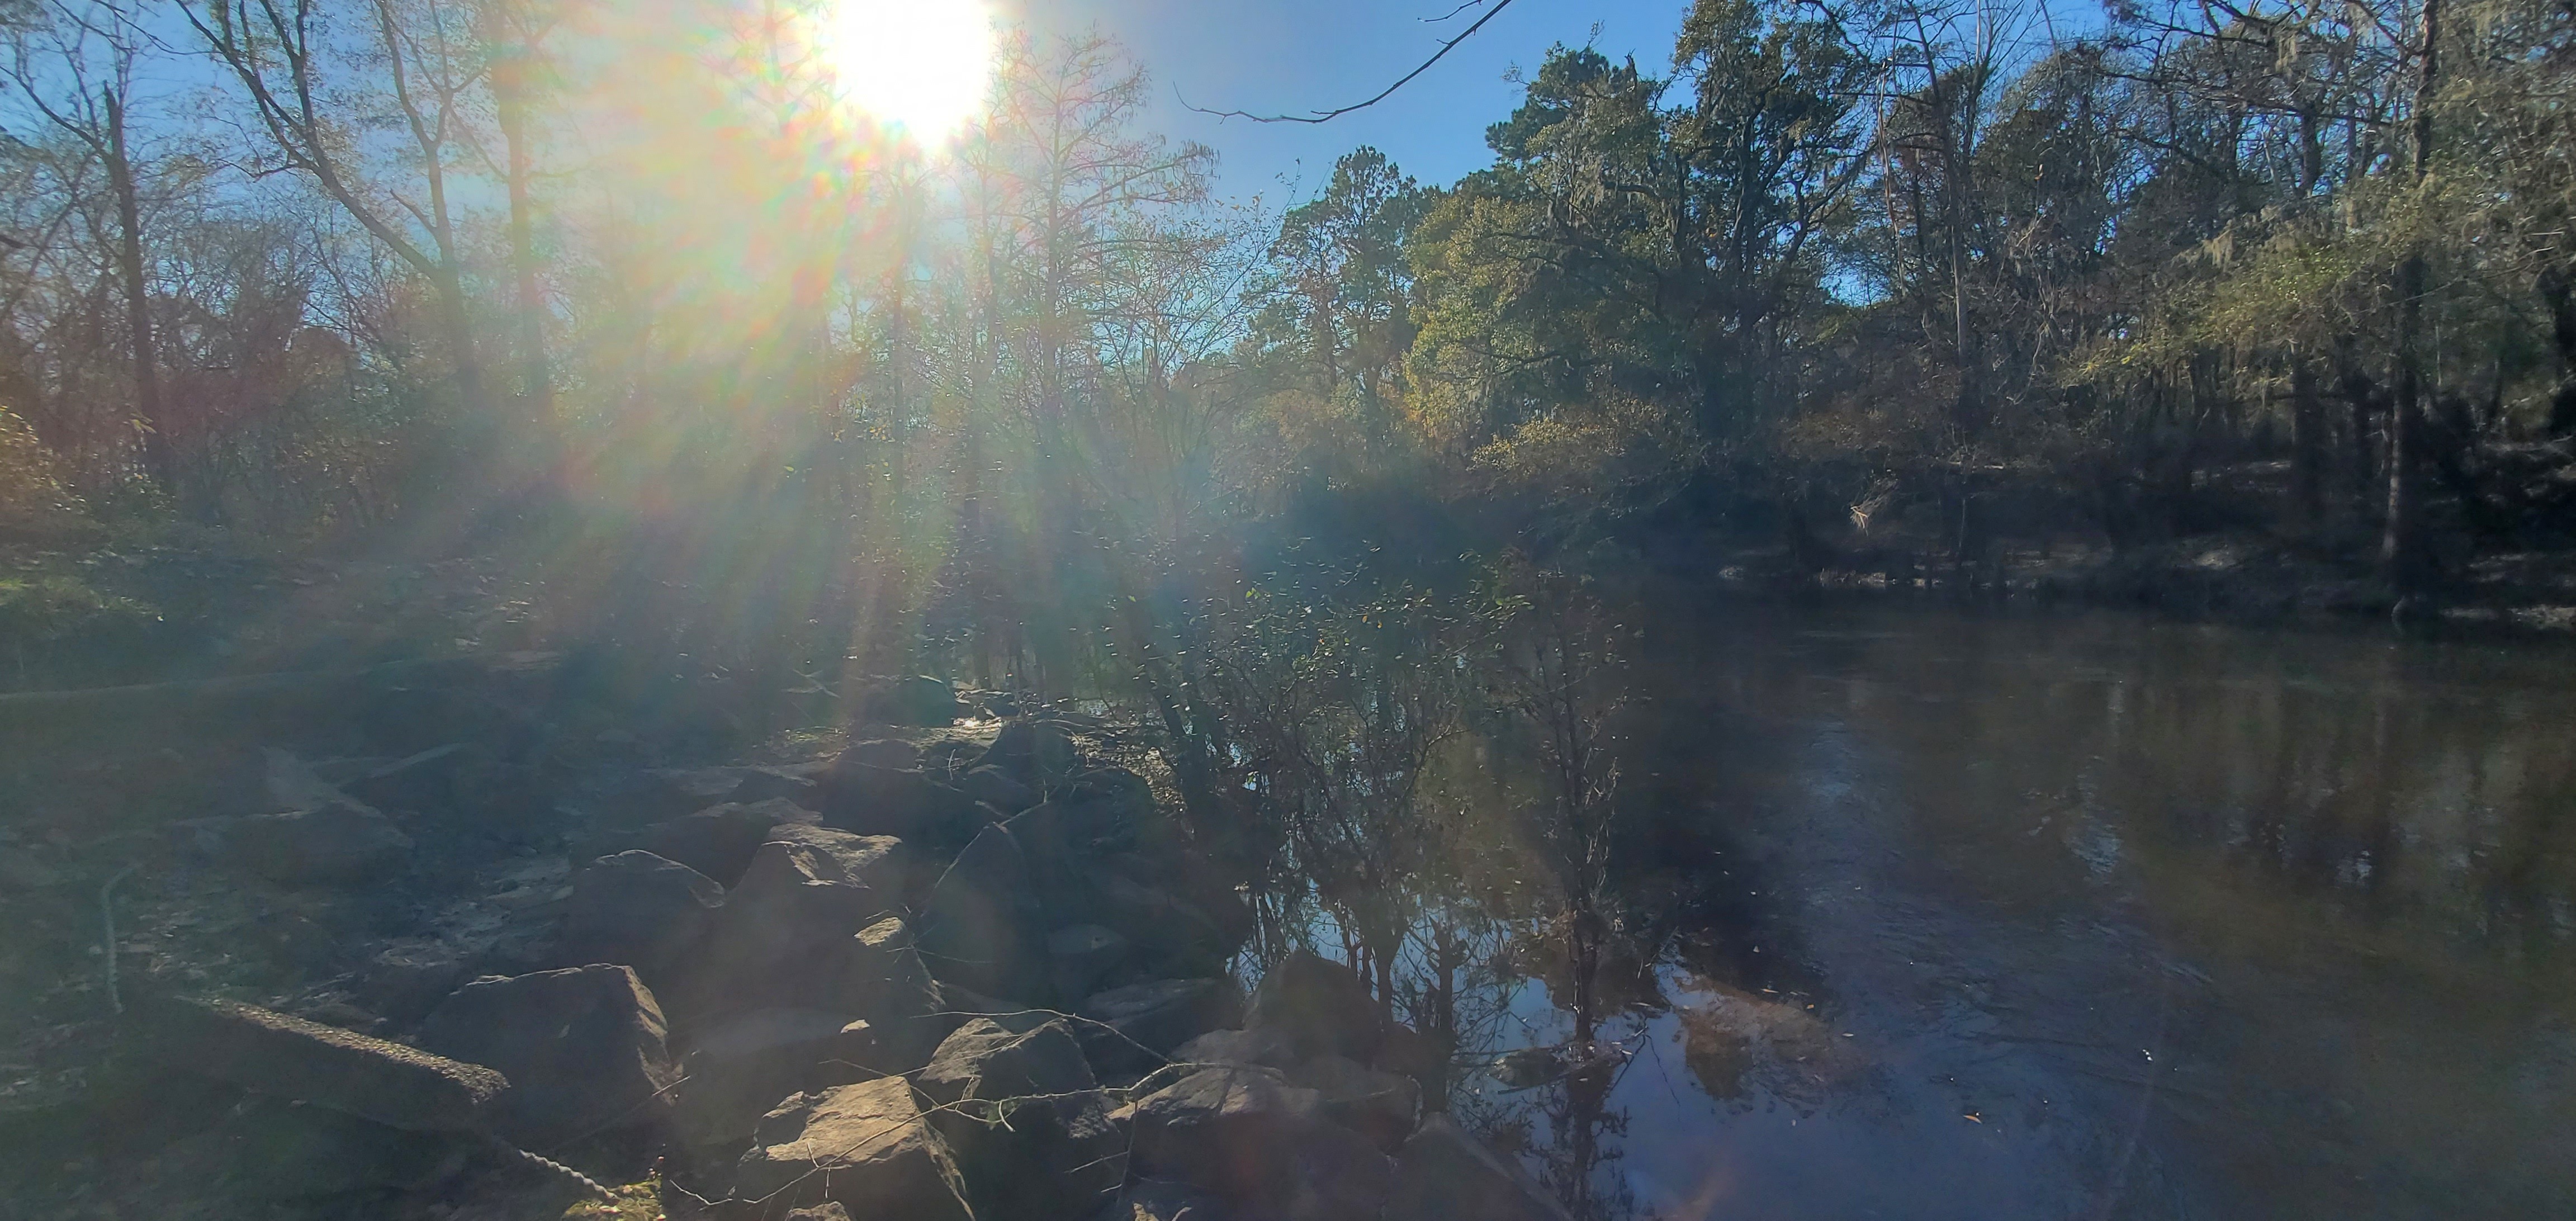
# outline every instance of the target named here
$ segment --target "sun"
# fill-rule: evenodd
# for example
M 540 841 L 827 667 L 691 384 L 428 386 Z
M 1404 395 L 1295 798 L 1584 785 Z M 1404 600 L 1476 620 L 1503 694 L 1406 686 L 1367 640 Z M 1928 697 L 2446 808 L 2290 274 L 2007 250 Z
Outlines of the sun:
M 826 0 L 816 15 L 816 44 L 833 89 L 844 104 L 931 146 L 942 142 L 972 120 L 984 107 L 996 48 L 991 12 L 981 0 Z

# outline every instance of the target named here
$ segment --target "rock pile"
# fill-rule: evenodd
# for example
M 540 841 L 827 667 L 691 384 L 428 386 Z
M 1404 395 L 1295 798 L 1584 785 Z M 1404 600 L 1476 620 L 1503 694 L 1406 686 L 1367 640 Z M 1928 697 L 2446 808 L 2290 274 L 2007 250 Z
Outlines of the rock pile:
M 1305 954 L 1274 965 L 1247 1002 L 1225 969 L 1251 930 L 1250 912 L 1223 874 L 1189 848 L 1139 776 L 1088 759 L 1062 724 L 1022 719 L 981 752 L 864 741 L 811 768 L 708 768 L 659 774 L 630 795 L 637 806 L 560 885 L 548 936 L 519 952 L 518 971 L 463 979 L 468 966 L 427 952 L 387 950 L 364 976 L 409 1043 L 388 1042 L 242 1006 L 164 1004 L 159 1045 L 240 1087 L 344 1115 L 371 1133 L 472 1134 L 551 1154 L 620 1131 L 667 1154 L 665 1164 L 725 1217 L 978 1218 L 997 1220 L 1554 1218 L 1553 1205 L 1444 1118 L 1420 1114 L 1421 1040 L 1390 1022 L 1348 968 Z M 937 723 L 940 692 L 905 689 L 891 708 Z M 371 811 L 315 800 L 311 811 L 363 828 Z

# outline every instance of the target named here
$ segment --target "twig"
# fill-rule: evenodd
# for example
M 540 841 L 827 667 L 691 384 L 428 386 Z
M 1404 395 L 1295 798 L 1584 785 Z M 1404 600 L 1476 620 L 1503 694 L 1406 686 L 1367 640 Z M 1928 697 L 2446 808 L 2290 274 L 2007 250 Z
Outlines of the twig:
M 1215 110 L 1192 105 L 1175 89 L 1176 98 L 1184 108 L 1221 119 L 1240 118 L 1259 123 L 1280 123 L 1321 124 L 1343 115 L 1373 106 L 1382 101 L 1431 68 L 1455 48 L 1510 6 L 1513 0 L 1500 0 L 1494 6 L 1458 35 L 1444 41 L 1430 57 L 1375 96 L 1361 102 L 1329 110 L 1316 111 L 1307 116 L 1291 115 L 1262 115 L 1240 110 Z M 1455 11 L 1437 20 L 1457 15 Z
M 121 1015 L 124 1011 L 119 990 L 117 960 L 117 943 L 112 901 L 112 893 L 117 884 L 137 870 L 138 866 L 130 865 L 106 879 L 99 891 L 102 923 L 106 986 L 113 1013 Z

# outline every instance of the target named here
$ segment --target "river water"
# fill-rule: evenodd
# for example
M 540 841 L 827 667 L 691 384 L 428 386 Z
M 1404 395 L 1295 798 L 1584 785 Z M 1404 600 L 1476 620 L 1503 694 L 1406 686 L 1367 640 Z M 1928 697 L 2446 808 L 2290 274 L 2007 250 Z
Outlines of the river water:
M 1640 643 L 1620 789 L 1664 873 L 1632 870 L 1630 921 L 1641 947 L 1603 1034 L 1628 1055 L 1615 1069 L 1551 1081 L 1503 1068 L 1461 1080 L 1456 1104 L 1594 1216 L 1771 1218 L 2516 1217 L 2576 1215 L 2576 657 L 2555 649 L 2258 632 L 2107 616 L 1997 618 L 1811 609 L 1660 614 Z M 1543 968 L 1502 986 L 1497 1048 L 1555 1043 L 1571 1029 Z

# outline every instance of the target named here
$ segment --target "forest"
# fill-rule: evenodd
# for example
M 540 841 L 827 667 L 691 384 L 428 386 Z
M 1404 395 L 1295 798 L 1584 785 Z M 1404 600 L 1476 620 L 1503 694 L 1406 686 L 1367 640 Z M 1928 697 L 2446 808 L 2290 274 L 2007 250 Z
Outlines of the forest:
M 1486 133 L 1493 164 L 1452 184 L 1423 184 L 1361 147 L 1306 196 L 1278 205 L 1219 196 L 1214 153 L 1142 130 L 1150 79 L 1111 39 L 1006 34 L 986 116 L 940 151 L 839 107 L 793 4 L 590 6 L 570 0 L 20 0 L 10 6 L 0 194 L 0 499 L 12 538 L 68 552 L 152 530 L 295 552 L 546 555 L 591 624 L 734 667 L 781 648 L 894 673 L 919 649 L 973 651 L 978 674 L 1073 674 L 1113 654 L 1117 632 L 1187 636 L 1185 604 L 1267 563 L 1261 548 L 1309 537 L 1336 562 L 1399 538 L 1326 537 L 1374 517 L 1416 549 L 1642 556 L 1655 566 L 1808 582 L 1826 571 L 1972 587 L 2018 545 L 2129 554 L 2220 535 L 2350 578 L 2357 606 L 2437 602 L 2564 542 L 2576 406 L 2576 263 L 2568 252 L 2570 10 L 2537 2 L 2115 6 L 2079 37 L 2040 11 L 1918 0 L 1694 3 L 1670 55 L 1643 63 L 1557 46 Z M 15 622 L 115 605 L 116 596 L 25 578 Z M 1122 626 L 1089 609 L 1141 597 L 1144 617 Z
M 1127 1037 L 1178 1010 L 1229 1057 L 1337 1002 L 1351 1056 L 1279 1051 L 1263 1073 L 1376 1073 L 1327 1135 L 1382 1172 L 1456 1116 L 1544 1187 L 1496 1216 L 1666 1215 L 1618 1161 L 1673 1165 L 1626 1074 L 1670 1042 L 1715 1114 L 1764 1096 L 1805 1117 L 1921 1049 L 1870 1025 L 1870 971 L 1959 953 L 1942 1002 L 2063 1025 L 2001 1041 L 2102 1056 L 2040 1083 L 2116 1154 L 2066 1159 L 2105 1217 L 2188 1212 L 2131 1171 L 2179 986 L 2222 987 L 2185 952 L 2028 950 L 1987 906 L 1889 900 L 1868 939 L 1777 890 L 1880 902 L 1839 838 L 2065 904 L 2130 885 L 2094 930 L 2149 907 L 2275 971 L 2347 969 L 2316 998 L 2460 995 L 2461 1022 L 2519 1050 L 2529 997 L 2453 961 L 2488 936 L 2546 973 L 2569 936 L 2563 789 L 2519 663 L 2051 619 L 1951 620 L 1952 608 L 2060 601 L 2259 621 L 2576 628 L 2576 1 L 2556 0 L 2114 0 L 2096 16 L 1994 0 L 1688 0 L 1669 54 L 1551 46 L 1484 130 L 1489 165 L 1428 183 L 1369 146 L 1276 195 L 1244 194 L 1209 148 L 1152 131 L 1157 81 L 1114 37 L 995 25 L 990 87 L 942 140 L 869 116 L 836 77 L 828 0 L 0 0 L 0 892 L 33 949 L 0 954 L 8 1096 L 50 1072 L 87 1132 L 121 1129 L 111 1012 L 178 982 L 226 992 L 191 1015 L 203 1043 L 358 1031 L 474 1049 L 476 988 L 599 971 L 674 1024 L 644 1110 L 750 1006 L 836 1019 L 698 1147 L 596 1154 L 597 1129 L 425 1127 L 322 1088 L 280 1121 L 259 1074 L 218 1065 L 231 1133 L 274 1121 L 471 1136 L 598 1194 L 555 1155 L 725 1216 L 768 1216 L 832 1159 L 781 1172 L 755 1136 L 873 1019 L 870 1073 L 921 1082 L 1042 1005 L 1083 1089 L 944 1098 L 932 1110 L 1086 1095 L 1173 1107 L 1183 1040 Z M 2337 1117 L 2384 1148 L 2463 1165 L 2539 1130 L 2485 1105 L 2435 1138 Z M 2317 1015 L 2264 999 L 2214 1064 L 2293 1077 Z M 984 1127 L 933 1117 L 970 1165 L 941 1205 L 1012 1203 L 1004 1108 Z M 621 903 L 651 883 L 691 948 L 637 942 Z M 1918 843 L 1820 798 L 1857 790 L 1942 829 Z M 2535 1156 L 2480 1201 L 2563 1200 L 2564 1173 Z M 1920 1112 L 1982 1140 L 2013 1119 L 1964 1092 Z M 2265 1095 L 2228 1122 L 2303 1141 L 2315 1116 Z M 2441 1115 L 2432 1080 L 2544 1081 L 2522 1060 L 2389 1087 Z M 810 963 L 836 953 L 880 973 L 818 1002 Z M 2227 1206 L 2272 1188 L 2178 1169 Z M 1993 1001 L 2030 978 L 2083 1005 Z M 1103 1157 L 1048 1172 L 1100 1197 Z M 2369 1013 L 2416 1055 L 2425 1021 Z M 528 1052 L 497 1037 L 458 1072 Z M 1911 1126 L 1908 1160 L 1952 1148 Z M 1366 1110 L 1400 1076 L 1401 1117 Z

